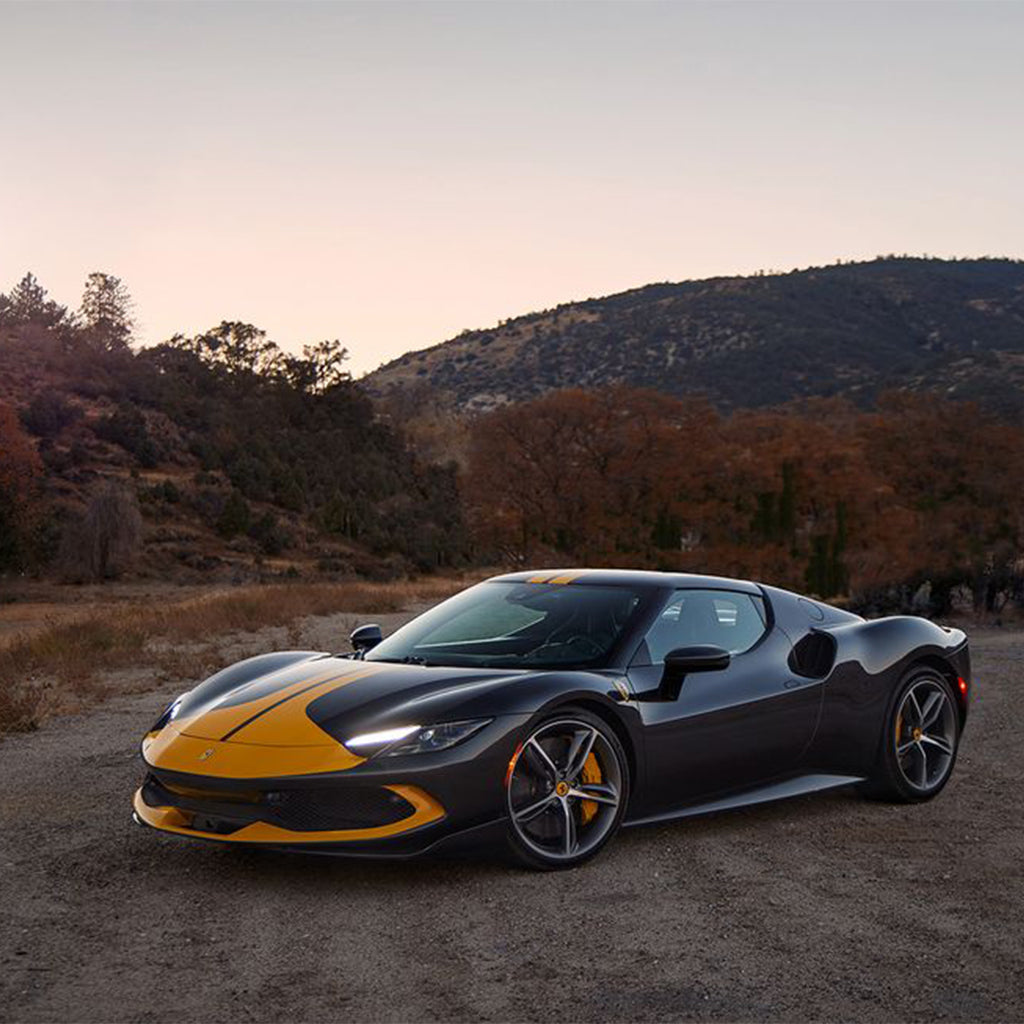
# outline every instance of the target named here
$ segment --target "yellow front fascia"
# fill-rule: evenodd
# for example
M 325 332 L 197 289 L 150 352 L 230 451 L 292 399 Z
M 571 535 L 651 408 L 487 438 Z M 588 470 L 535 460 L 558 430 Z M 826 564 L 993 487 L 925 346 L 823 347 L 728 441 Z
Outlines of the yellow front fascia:
M 235 779 L 253 779 L 316 774 L 348 770 L 364 762 L 365 758 L 354 754 L 338 742 L 289 746 L 275 746 L 232 741 L 227 742 L 191 736 L 178 731 L 172 723 L 159 732 L 148 734 L 141 745 L 144 761 L 153 767 L 188 774 Z M 310 722 L 311 729 L 317 728 Z
M 444 816 L 444 808 L 439 802 L 418 787 L 403 785 L 384 786 L 404 799 L 414 807 L 414 812 L 401 821 L 381 826 L 357 829 L 307 832 L 293 831 L 263 822 L 255 822 L 227 835 L 203 832 L 189 827 L 190 813 L 171 807 L 151 808 L 143 801 L 141 787 L 135 794 L 133 804 L 135 812 L 144 823 L 159 830 L 190 836 L 230 842 L 285 844 L 362 841 L 393 837 L 439 820 Z
M 161 730 L 148 733 L 142 743 L 143 758 L 151 766 L 177 772 L 235 779 L 252 779 L 344 771 L 363 763 L 365 758 L 353 753 L 308 718 L 307 707 L 326 693 L 382 670 L 382 665 L 361 665 L 340 674 L 335 668 L 307 678 L 257 700 L 204 711 L 172 721 Z

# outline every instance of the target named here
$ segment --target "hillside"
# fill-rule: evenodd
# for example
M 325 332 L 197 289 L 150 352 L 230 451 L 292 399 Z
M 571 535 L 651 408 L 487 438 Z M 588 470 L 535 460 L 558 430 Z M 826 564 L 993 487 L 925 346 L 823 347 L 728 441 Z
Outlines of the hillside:
M 89 327 L 60 308 L 27 301 L 24 286 L 0 300 L 0 571 L 42 570 L 76 582 L 128 573 L 161 580 L 222 579 L 236 582 L 257 577 L 355 573 L 383 577 L 459 563 L 465 546 L 454 469 L 425 462 L 375 411 L 372 403 L 341 367 L 345 352 L 334 342 L 307 347 L 302 356 L 287 355 L 250 324 L 224 323 L 205 334 L 135 351 L 105 323 Z
M 959 399 L 978 399 L 1003 412 L 1024 412 L 1024 262 L 1005 259 L 947 260 L 899 257 L 777 274 L 658 284 L 511 319 L 492 329 L 470 331 L 435 347 L 404 355 L 362 379 L 365 386 L 378 397 L 425 384 L 464 409 L 486 409 L 565 387 L 622 384 L 658 389 L 675 395 L 704 394 L 722 409 L 769 406 L 804 397 L 841 395 L 867 406 L 879 391 L 895 388 L 941 391 Z

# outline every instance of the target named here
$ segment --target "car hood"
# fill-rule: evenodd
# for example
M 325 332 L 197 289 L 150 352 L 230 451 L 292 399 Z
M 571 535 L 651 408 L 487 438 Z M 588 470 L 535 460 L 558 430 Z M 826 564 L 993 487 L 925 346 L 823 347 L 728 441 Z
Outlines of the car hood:
M 386 728 L 518 715 L 528 717 L 551 699 L 577 692 L 616 694 L 616 680 L 606 672 L 452 668 L 370 662 L 312 652 L 277 652 L 238 663 L 199 684 L 163 715 L 142 742 L 142 756 L 149 766 L 167 771 L 233 779 L 280 778 L 348 771 L 367 759 L 343 744 L 354 735 Z
M 252 671 L 226 685 L 207 685 L 218 680 L 215 676 L 184 698 L 173 724 L 178 734 L 204 740 L 276 746 L 303 746 L 341 742 L 357 732 L 401 724 L 427 724 L 441 715 L 452 718 L 492 715 L 506 710 L 487 698 L 508 682 L 540 674 L 522 670 L 486 670 L 369 662 L 325 655 L 304 655 L 285 665 L 254 666 Z

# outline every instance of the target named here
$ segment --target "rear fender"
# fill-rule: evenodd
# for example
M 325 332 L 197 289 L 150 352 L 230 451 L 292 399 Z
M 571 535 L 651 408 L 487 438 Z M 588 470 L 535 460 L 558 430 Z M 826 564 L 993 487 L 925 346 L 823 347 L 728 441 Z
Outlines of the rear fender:
M 821 770 L 861 776 L 869 775 L 875 765 L 886 719 L 897 689 L 906 672 L 915 664 L 931 664 L 948 676 L 957 693 L 956 677 L 960 676 L 969 683 L 969 659 L 966 636 L 961 630 L 942 627 L 924 619 L 908 616 L 893 617 L 830 627 L 827 631 L 835 638 L 837 648 L 834 666 L 824 685 L 822 714 L 819 729 L 808 755 L 810 765 Z M 965 716 L 966 706 L 961 706 L 961 717 Z
M 851 660 L 859 663 L 867 674 L 874 676 L 882 675 L 901 663 L 909 663 L 914 657 L 930 654 L 949 659 L 966 643 L 966 637 L 962 630 L 939 626 L 925 619 L 911 616 L 893 616 L 880 619 L 833 627 L 828 630 L 837 642 L 836 664 Z

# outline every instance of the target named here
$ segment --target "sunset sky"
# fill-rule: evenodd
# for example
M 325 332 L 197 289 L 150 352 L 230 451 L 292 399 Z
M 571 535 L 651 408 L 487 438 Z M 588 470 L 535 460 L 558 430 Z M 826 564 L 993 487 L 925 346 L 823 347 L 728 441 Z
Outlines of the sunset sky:
M 0 3 L 0 291 L 31 269 L 59 300 L 76 306 L 86 274 L 101 269 L 121 276 L 135 297 L 142 341 L 198 331 L 227 318 L 253 321 L 285 347 L 336 336 L 349 346 L 358 374 L 402 353 L 531 310 L 657 281 L 795 267 L 891 252 L 1024 256 L 1024 3 L 751 4 L 23 4 Z

